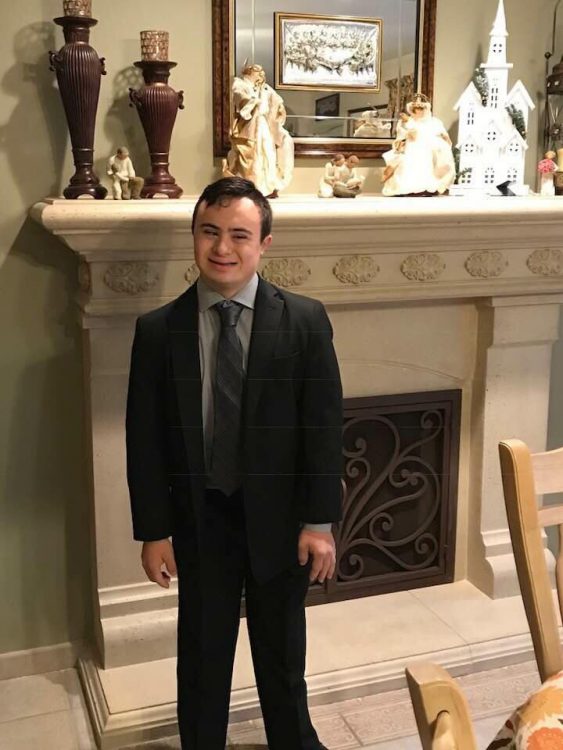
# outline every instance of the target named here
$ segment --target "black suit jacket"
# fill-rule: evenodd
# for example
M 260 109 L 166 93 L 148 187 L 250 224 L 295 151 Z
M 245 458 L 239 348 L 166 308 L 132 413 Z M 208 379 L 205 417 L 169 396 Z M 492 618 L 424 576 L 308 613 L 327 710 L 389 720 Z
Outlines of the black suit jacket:
M 297 540 L 301 523 L 337 522 L 341 517 L 342 434 L 342 393 L 338 366 L 332 342 L 332 328 L 321 302 L 281 290 L 260 278 L 256 297 L 243 406 L 242 481 L 249 552 L 253 573 L 259 581 L 265 581 L 297 560 Z M 206 481 L 203 450 L 202 397 L 199 354 L 197 289 L 194 284 L 174 302 L 138 318 L 132 352 L 126 419 L 127 467 L 135 539 L 145 541 L 162 539 L 172 535 L 190 537 L 199 549 L 205 549 L 207 541 L 203 510 Z

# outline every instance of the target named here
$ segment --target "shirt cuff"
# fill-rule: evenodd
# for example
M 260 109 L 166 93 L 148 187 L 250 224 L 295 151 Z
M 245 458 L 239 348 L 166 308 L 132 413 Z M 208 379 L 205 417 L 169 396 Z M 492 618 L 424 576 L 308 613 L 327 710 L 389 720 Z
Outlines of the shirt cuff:
M 332 523 L 303 523 L 303 529 L 310 531 L 325 533 L 330 533 L 332 530 Z

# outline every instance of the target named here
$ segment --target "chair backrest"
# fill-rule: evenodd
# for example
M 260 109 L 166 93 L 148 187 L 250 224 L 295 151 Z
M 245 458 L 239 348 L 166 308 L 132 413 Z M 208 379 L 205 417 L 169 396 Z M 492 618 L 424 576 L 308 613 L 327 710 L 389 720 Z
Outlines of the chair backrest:
M 419 662 L 407 665 L 406 672 L 407 682 L 423 750 L 478 750 L 466 698 L 448 672 L 439 666 L 428 662 Z
M 563 531 L 563 505 L 538 507 L 537 496 L 562 491 L 563 487 L 563 449 L 541 453 L 531 454 L 526 444 L 520 440 L 512 439 L 498 443 L 506 510 L 522 597 L 531 633 L 541 681 L 563 670 L 563 664 L 557 619 L 542 537 L 542 529 L 556 524 L 559 528 L 560 547 L 556 568 L 556 577 L 560 611 L 563 603 L 563 546 L 561 542 Z

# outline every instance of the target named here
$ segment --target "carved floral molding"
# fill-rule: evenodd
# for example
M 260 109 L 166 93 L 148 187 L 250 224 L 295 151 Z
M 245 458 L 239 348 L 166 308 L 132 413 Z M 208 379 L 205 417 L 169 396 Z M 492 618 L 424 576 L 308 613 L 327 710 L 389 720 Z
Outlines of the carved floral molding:
M 335 265 L 333 269 L 334 276 L 343 284 L 356 284 L 368 283 L 376 277 L 380 269 L 372 256 L 351 255 L 340 258 Z
M 151 269 L 148 263 L 144 262 L 118 262 L 110 265 L 104 275 L 104 283 L 115 292 L 133 295 L 148 291 L 155 286 L 159 278 L 158 274 Z
M 264 267 L 262 271 L 263 277 L 268 281 L 283 288 L 299 286 L 306 282 L 311 273 L 310 267 L 301 259 L 296 258 L 294 259 L 274 259 L 268 262 Z
M 445 262 L 437 253 L 419 253 L 408 256 L 401 265 L 401 271 L 406 278 L 413 281 L 431 281 L 437 279 L 443 272 L 445 268 Z
M 563 255 L 560 250 L 553 248 L 546 249 L 539 249 L 533 252 L 527 259 L 527 266 L 532 273 L 543 276 L 560 276 L 563 265 Z
M 467 271 L 472 277 L 479 278 L 495 278 L 501 275 L 508 266 L 508 260 L 498 251 L 485 250 L 472 253 L 465 262 L 465 267 Z

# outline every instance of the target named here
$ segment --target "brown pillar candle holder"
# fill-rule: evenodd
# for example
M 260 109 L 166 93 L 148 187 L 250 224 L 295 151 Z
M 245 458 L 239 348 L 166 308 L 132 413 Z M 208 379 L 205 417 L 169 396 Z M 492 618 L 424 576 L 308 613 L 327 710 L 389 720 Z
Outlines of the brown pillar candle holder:
M 141 194 L 141 198 L 152 198 L 158 194 L 164 194 L 171 198 L 179 198 L 183 191 L 169 171 L 169 154 L 171 137 L 178 109 L 183 109 L 183 91 L 177 92 L 168 85 L 170 70 L 176 66 L 175 62 L 160 60 L 144 60 L 133 63 L 143 71 L 142 72 L 145 85 L 139 90 L 130 89 L 131 105 L 136 106 L 142 123 L 149 149 L 152 169 L 150 176 L 146 178 Z
M 90 27 L 98 23 L 96 19 L 82 15 L 78 16 L 67 15 L 53 19 L 55 23 L 63 27 L 65 44 L 58 52 L 49 52 L 50 68 L 55 71 L 69 129 L 76 172 L 63 192 L 64 198 L 75 199 L 83 195 L 90 195 L 97 199 L 103 199 L 107 194 L 107 189 L 101 185 L 93 169 L 94 141 L 95 122 L 99 96 L 101 76 L 105 75 L 104 58 L 99 58 L 97 53 L 89 44 Z

